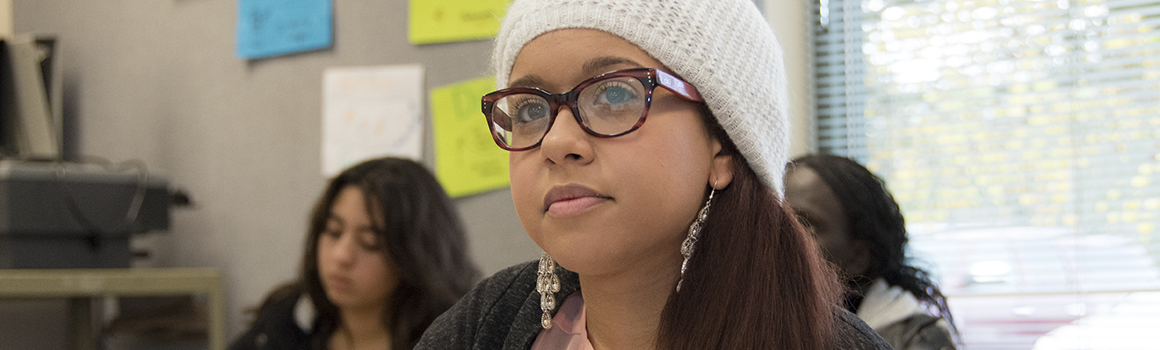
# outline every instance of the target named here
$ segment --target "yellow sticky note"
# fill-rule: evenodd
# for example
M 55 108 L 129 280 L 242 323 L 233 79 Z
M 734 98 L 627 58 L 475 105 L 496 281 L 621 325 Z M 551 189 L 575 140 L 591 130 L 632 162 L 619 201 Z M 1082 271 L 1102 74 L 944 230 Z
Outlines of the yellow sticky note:
M 412 44 L 424 44 L 493 38 L 498 31 L 502 17 L 505 13 L 510 0 L 409 0 L 409 39 Z
M 499 148 L 493 140 L 480 106 L 481 97 L 495 89 L 495 78 L 487 77 L 462 82 L 433 89 L 430 94 L 433 134 L 435 146 L 435 170 L 436 176 L 450 197 L 460 197 L 509 186 L 508 152 Z

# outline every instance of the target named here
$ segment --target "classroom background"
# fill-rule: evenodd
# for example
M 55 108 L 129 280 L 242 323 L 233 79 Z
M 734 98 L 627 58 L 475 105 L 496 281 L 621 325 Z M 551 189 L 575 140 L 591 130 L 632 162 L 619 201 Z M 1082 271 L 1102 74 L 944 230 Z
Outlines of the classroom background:
M 1153 0 L 941 0 L 918 3 L 882 0 L 757 1 L 784 48 L 791 95 L 793 156 L 820 151 L 854 157 L 887 179 L 912 227 L 912 250 L 942 282 L 967 349 L 1024 349 L 1149 348 L 1160 339 L 1146 330 L 1160 327 L 1160 247 L 1153 238 L 1160 216 L 1160 58 L 1160 2 Z M 366 130 L 401 131 L 407 146 L 394 145 L 442 175 L 465 221 L 473 257 L 485 274 L 538 257 L 540 251 L 523 232 L 503 181 L 471 186 L 472 174 L 493 179 L 506 167 L 506 155 L 498 150 L 455 160 L 453 147 L 495 146 L 464 135 L 471 128 L 437 125 L 442 115 L 467 114 L 487 137 L 472 89 L 489 91 L 491 41 L 467 31 L 428 38 L 412 30 L 417 21 L 445 29 L 495 18 L 485 1 L 444 1 L 432 8 L 431 1 L 294 1 L 330 4 L 326 37 L 304 37 L 299 48 L 263 47 L 256 40 L 277 40 L 241 28 L 262 24 L 260 0 L 173 0 L 133 1 L 0 0 L 0 33 L 50 34 L 57 40 L 62 80 L 63 155 L 67 158 L 98 157 L 112 161 L 141 160 L 150 171 L 189 195 L 192 206 L 173 208 L 169 229 L 134 237 L 134 246 L 149 252 L 135 267 L 210 267 L 222 273 L 227 339 L 243 331 L 249 310 L 271 289 L 296 277 L 309 212 L 331 170 L 349 162 L 339 150 L 356 149 Z M 0 300 L 0 344 L 32 349 L 65 349 L 67 302 L 47 299 Z M 409 81 L 411 85 L 377 90 L 400 102 L 382 105 L 330 95 L 343 83 Z M 343 113 L 333 107 L 405 109 L 414 124 L 396 125 L 409 119 L 385 119 L 342 130 Z

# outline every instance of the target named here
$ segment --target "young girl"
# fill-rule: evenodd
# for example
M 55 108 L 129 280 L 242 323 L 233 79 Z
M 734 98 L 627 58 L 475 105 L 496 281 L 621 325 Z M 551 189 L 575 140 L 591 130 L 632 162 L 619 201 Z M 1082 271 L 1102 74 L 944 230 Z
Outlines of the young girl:
M 263 303 L 251 328 L 231 345 L 230 350 L 257 349 L 411 349 L 431 322 L 473 286 L 479 274 L 466 252 L 466 240 L 459 217 L 452 203 L 430 172 L 413 161 L 395 158 L 383 158 L 364 162 L 341 173 L 331 181 L 315 208 L 310 223 L 299 281 L 273 291 Z
M 838 282 L 809 237 L 782 202 L 782 179 L 788 151 L 787 90 L 780 49 L 769 26 L 750 0 L 514 0 L 496 38 L 493 65 L 501 89 L 483 97 L 483 110 L 497 145 L 510 152 L 511 190 L 516 211 L 526 232 L 545 252 L 539 262 L 515 266 L 486 279 L 433 324 L 417 347 L 431 349 L 888 349 L 887 345 L 853 315 L 837 307 Z

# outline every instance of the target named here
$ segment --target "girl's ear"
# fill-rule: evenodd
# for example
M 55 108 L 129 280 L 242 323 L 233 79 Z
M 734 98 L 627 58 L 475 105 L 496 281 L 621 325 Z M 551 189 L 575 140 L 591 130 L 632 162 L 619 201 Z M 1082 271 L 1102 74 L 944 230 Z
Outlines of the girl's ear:
M 723 153 L 721 142 L 717 140 L 713 140 L 712 145 L 715 155 L 712 160 L 709 179 L 709 185 L 715 189 L 720 190 L 725 188 L 731 183 L 733 176 L 733 156 Z

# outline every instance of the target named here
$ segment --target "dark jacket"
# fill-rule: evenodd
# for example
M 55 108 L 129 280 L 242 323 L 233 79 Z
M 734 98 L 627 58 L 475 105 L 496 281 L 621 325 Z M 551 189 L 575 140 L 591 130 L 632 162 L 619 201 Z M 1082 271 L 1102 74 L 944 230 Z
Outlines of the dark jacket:
M 416 349 L 465 349 L 488 350 L 494 349 L 515 350 L 529 349 L 541 330 L 541 314 L 539 295 L 535 290 L 537 262 L 533 261 L 508 268 L 482 281 L 449 310 L 437 319 L 422 337 Z M 835 307 L 837 315 L 834 333 L 836 337 L 833 349 L 890 349 L 883 339 L 851 313 Z M 561 300 L 579 289 L 578 275 L 560 268 L 561 289 L 556 295 L 556 300 Z
M 303 294 L 300 288 L 283 288 L 271 294 L 262 304 L 256 314 L 256 318 L 247 331 L 237 338 L 229 345 L 228 350 L 306 350 L 310 349 L 309 345 L 310 335 L 296 323 L 294 314 L 296 305 Z

